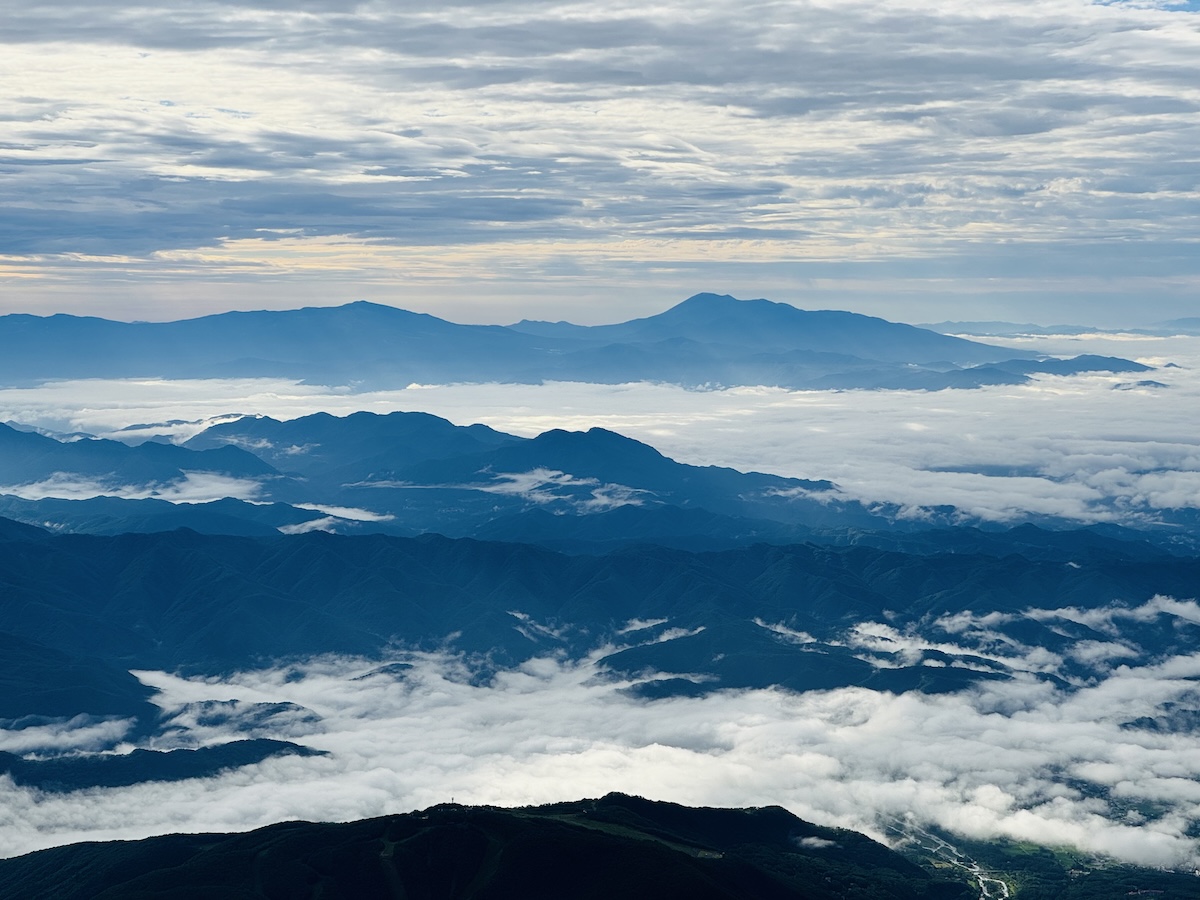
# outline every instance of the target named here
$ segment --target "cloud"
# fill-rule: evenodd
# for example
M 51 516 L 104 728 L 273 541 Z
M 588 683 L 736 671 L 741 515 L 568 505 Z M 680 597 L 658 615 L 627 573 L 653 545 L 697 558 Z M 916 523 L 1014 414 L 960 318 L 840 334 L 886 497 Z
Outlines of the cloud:
M 816 638 L 806 632 L 793 629 L 782 623 L 768 623 L 760 618 L 754 618 L 753 623 L 770 631 L 788 642 L 798 644 L 810 644 L 816 642 Z
M 667 623 L 670 620 L 663 618 L 658 619 L 633 619 L 629 621 L 616 632 L 618 635 L 622 635 L 639 631 Z
M 1200 851 L 1187 829 L 1200 817 L 1200 797 L 1191 786 L 1200 773 L 1194 734 L 1132 727 L 1130 721 L 1194 702 L 1199 658 L 1184 653 L 1155 663 L 1119 665 L 1074 692 L 1025 676 L 947 695 L 887 694 L 856 687 L 800 694 L 777 690 L 721 691 L 704 696 L 648 702 L 636 699 L 603 668 L 604 647 L 581 661 L 548 656 L 480 678 L 478 662 L 452 654 L 397 652 L 393 662 L 324 657 L 268 669 L 190 679 L 161 672 L 139 672 L 141 680 L 161 690 L 154 702 L 179 713 L 171 730 L 150 744 L 159 749 L 217 743 L 240 735 L 229 717 L 196 715 L 206 700 L 247 712 L 262 703 L 295 705 L 273 707 L 288 738 L 330 753 L 326 757 L 273 759 L 209 779 L 56 795 L 21 789 L 0 780 L 0 834 L 9 853 L 77 840 L 126 838 L 161 832 L 245 829 L 287 818 L 337 820 L 402 811 L 444 801 L 519 805 L 623 791 L 692 804 L 738 806 L 780 804 L 808 819 L 884 836 L 897 821 L 942 827 L 973 838 L 1008 837 L 1108 854 L 1145 865 L 1194 866 Z M 1146 818 L 1133 824 L 1124 814 L 1135 803 Z M 271 717 L 256 718 L 256 735 L 270 727 Z M 80 744 L 95 739 L 78 723 Z
M 581 513 L 601 512 L 627 505 L 641 506 L 653 492 L 613 483 L 601 483 L 598 479 L 576 476 L 557 470 L 540 467 L 521 473 L 494 472 L 482 471 L 477 474 L 490 476 L 490 480 L 455 484 L 422 484 L 389 480 L 379 480 L 356 482 L 349 486 L 361 488 L 384 488 L 417 490 L 451 488 L 517 497 L 538 505 L 565 505 Z
M 838 846 L 837 842 L 813 836 L 809 836 L 796 840 L 797 845 L 806 849 L 825 849 Z
M 135 723 L 129 719 L 99 718 L 86 715 L 80 715 L 64 721 L 0 721 L 0 751 L 17 754 L 45 754 L 50 755 L 73 751 L 100 751 L 108 749 L 125 738 Z
M 787 299 L 823 289 L 879 304 L 958 304 L 964 292 L 1048 296 L 1075 308 L 1091 291 L 1097 267 L 1131 282 L 1100 287 L 1129 307 L 1138 286 L 1151 285 L 1158 303 L 1184 310 L 1198 273 L 1188 242 L 1200 200 L 1190 155 L 1194 142 L 1195 14 L 1169 7 L 1070 0 L 1037 10 L 1014 0 L 968 8 L 951 0 L 922 0 L 899 7 L 872 2 L 603 4 L 547 2 L 416 4 L 387 8 L 311 2 L 301 8 L 238 2 L 150 7 L 81 0 L 6 9 L 0 72 L 28 87 L 5 101 L 0 264 L 24 281 L 23 303 L 87 305 L 84 285 L 107 304 L 156 314 L 154 290 L 192 308 L 296 302 L 297 290 L 396 299 L 398 268 L 423 302 L 483 310 L 498 303 L 520 317 L 532 302 L 551 308 L 578 293 L 579 311 L 621 303 L 641 312 L 663 286 L 744 281 L 785 291 Z M 221 300 L 203 296 L 218 281 Z
M 618 484 L 602 483 L 593 478 L 581 478 L 555 470 L 539 468 L 525 473 L 495 473 L 489 482 L 458 486 L 468 489 L 520 497 L 534 503 L 549 504 L 565 500 L 580 511 L 597 512 L 628 505 L 641 506 L 649 492 Z M 589 493 L 586 497 L 576 499 L 572 496 L 580 487 Z M 566 488 L 567 494 L 560 492 L 555 488 Z
M 370 522 L 392 521 L 395 517 L 389 514 L 383 514 L 364 509 L 357 508 L 302 503 L 295 505 L 299 508 L 323 512 L 330 516 L 353 521 Z
M 230 497 L 242 500 L 256 500 L 263 490 L 259 481 L 206 472 L 184 472 L 182 478 L 172 482 L 139 485 L 114 483 L 71 473 L 56 473 L 42 481 L 18 485 L 0 486 L 0 492 L 28 500 L 37 500 L 49 498 L 79 500 L 105 496 L 127 499 L 159 499 L 177 503 L 204 503 Z
M 282 533 L 288 535 L 297 535 L 320 531 L 336 533 L 338 525 L 342 523 L 337 516 L 328 515 L 319 518 L 299 523 L 279 526 L 278 530 Z
M 1122 625 L 1137 622 L 1150 622 L 1164 615 L 1178 619 L 1181 624 L 1200 624 L 1200 604 L 1191 599 L 1181 601 L 1174 598 L 1157 595 L 1139 607 L 1114 606 L 1086 609 L 1071 607 L 1053 610 L 1030 610 L 1029 617 L 1045 621 L 1058 619 L 1077 623 L 1115 637 L 1122 633 Z

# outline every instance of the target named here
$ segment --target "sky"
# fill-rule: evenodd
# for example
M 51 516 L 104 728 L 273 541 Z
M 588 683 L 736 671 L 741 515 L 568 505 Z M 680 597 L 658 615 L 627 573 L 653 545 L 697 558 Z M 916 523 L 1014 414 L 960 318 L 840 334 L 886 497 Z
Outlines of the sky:
M 701 290 L 858 311 L 910 322 L 993 319 L 1128 327 L 1193 314 L 1200 273 L 1200 17 L 1195 3 L 1000 0 L 985 4 L 954 0 L 653 3 L 535 0 L 460 0 L 390 4 L 311 0 L 134 4 L 105 0 L 0 1 L 0 311 L 166 320 L 227 310 L 331 305 L 364 298 L 467 322 L 506 323 L 525 317 L 600 323 L 653 314 Z

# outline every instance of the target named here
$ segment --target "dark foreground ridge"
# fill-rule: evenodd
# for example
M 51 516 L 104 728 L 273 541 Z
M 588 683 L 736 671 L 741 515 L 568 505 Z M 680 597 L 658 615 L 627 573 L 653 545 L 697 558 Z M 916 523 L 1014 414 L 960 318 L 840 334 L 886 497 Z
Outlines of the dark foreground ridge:
M 911 839 L 902 842 L 903 856 L 856 832 L 811 825 L 779 807 L 741 809 L 693 808 L 614 793 L 602 798 L 515 809 L 444 804 L 421 811 L 342 824 L 287 822 L 240 834 L 174 834 L 137 841 L 75 844 L 0 861 L 0 897 L 46 900 L 344 900 L 563 900 L 759 900 L 793 898 L 808 900 L 975 900 L 982 877 L 992 897 L 1005 896 L 1028 900 L 1116 900 L 1130 896 L 1196 898 L 1196 876 L 1057 856 L 1052 851 L 1005 843 L 958 842 L 953 862 L 923 852 Z
M 859 833 L 810 825 L 779 807 L 751 809 L 692 808 L 611 793 L 605 798 L 519 809 L 441 805 L 423 811 L 344 824 L 284 823 L 243 834 L 171 835 L 133 842 L 89 843 L 51 849 L 0 862 L 0 896 L 68 900 L 117 900 L 218 897 L 228 900 L 379 898 L 438 900 L 505 898 L 622 898 L 626 900 L 802 898 L 832 898 L 953 900 L 975 896 L 966 884 L 934 875 Z

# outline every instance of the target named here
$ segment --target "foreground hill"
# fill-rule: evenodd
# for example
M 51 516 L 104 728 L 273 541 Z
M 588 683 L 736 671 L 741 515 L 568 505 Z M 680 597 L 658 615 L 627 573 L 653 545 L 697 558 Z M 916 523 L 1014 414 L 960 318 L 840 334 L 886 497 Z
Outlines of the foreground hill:
M 736 900 L 823 900 L 851 896 L 865 900 L 950 900 L 974 896 L 966 884 L 935 876 L 857 832 L 813 826 L 778 807 L 754 809 L 696 809 L 612 793 L 601 799 L 514 810 L 444 805 L 422 811 L 344 824 L 286 823 L 239 835 L 173 835 L 140 841 L 66 846 L 0 862 L 0 894 L 7 897 L 37 897 L 43 900 L 97 900 L 218 897 L 248 900 L 319 898 L 496 898 L 623 898 L 627 900 Z
M 0 384 L 25 384 L 73 378 L 162 377 L 166 378 L 277 377 L 366 389 L 404 387 L 411 383 L 573 381 L 607 383 L 650 381 L 695 386 L 763 384 L 797 388 L 880 388 L 935 389 L 1021 383 L 1029 373 L 1048 371 L 1028 354 L 849 312 L 804 310 L 765 300 L 741 301 L 727 295 L 699 294 L 656 316 L 608 326 L 585 327 L 559 323 L 522 322 L 510 327 L 456 324 L 432 316 L 364 302 L 338 307 L 229 313 L 167 323 L 126 323 L 86 317 L 12 315 L 0 317 Z M 1077 370 L 1143 371 L 1145 367 L 1125 360 L 1095 360 L 1074 365 Z M 998 365 L 1018 359 L 1027 361 L 1022 367 Z

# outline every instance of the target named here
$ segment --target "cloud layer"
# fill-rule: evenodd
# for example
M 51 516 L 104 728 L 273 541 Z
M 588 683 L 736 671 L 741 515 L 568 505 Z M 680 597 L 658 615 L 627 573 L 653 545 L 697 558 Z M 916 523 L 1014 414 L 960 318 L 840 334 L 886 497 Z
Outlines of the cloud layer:
M 156 688 L 174 727 L 156 747 L 195 746 L 246 736 L 232 726 L 240 718 L 256 723 L 250 733 L 294 739 L 330 755 L 274 759 L 209 779 L 56 795 L 21 789 L 0 778 L 0 833 L 9 854 L 74 840 L 125 838 L 160 832 L 244 829 L 287 818 L 340 820 L 407 810 L 445 801 L 517 805 L 625 791 L 684 803 L 733 806 L 781 804 L 809 820 L 859 829 L 881 837 L 903 822 L 937 826 L 979 839 L 1002 836 L 1099 853 L 1142 864 L 1180 867 L 1200 864 L 1200 849 L 1188 833 L 1200 816 L 1200 757 L 1196 737 L 1200 655 L 1175 650 L 1137 662 L 1096 655 L 1087 681 L 1071 692 L 1027 674 L 949 695 L 889 694 L 854 688 L 797 694 L 774 690 L 736 691 L 650 702 L 633 699 L 602 667 L 603 648 L 586 659 L 540 658 L 481 682 L 472 661 L 449 655 L 398 652 L 392 664 L 330 657 L 223 677 L 187 679 L 155 671 L 138 674 Z M 1143 607 L 1089 614 L 1099 621 L 1156 621 L 1185 647 L 1196 643 L 1179 630 L 1196 629 L 1196 603 L 1159 598 Z M 957 629 L 960 651 L 970 652 L 998 621 L 986 618 L 941 624 L 943 639 Z M 72 728 L 26 736 L 3 734 L 5 746 L 32 750 L 36 738 L 63 750 Z M 1045 654 L 1010 643 L 1002 655 L 1012 664 L 1027 656 L 1025 670 L 1045 668 Z M 73 723 L 80 746 L 95 748 L 99 735 L 96 723 Z M 1172 711 L 1191 710 L 1191 719 L 1166 729 L 1157 724 Z M 1080 611 L 1042 609 L 1028 614 L 1067 622 Z M 216 700 L 222 715 L 197 714 Z
M 951 318 L 956 298 L 974 294 L 1027 313 L 1057 296 L 1063 313 L 1084 303 L 1093 317 L 1182 315 L 1195 287 L 1197 73 L 1200 27 L 1190 6 L 1170 3 L 998 2 L 982 6 L 951 0 L 713 3 L 475 2 L 382 4 L 222 2 L 156 5 L 65 0 L 37 5 L 5 3 L 0 78 L 19 87 L 0 102 L 0 276 L 22 289 L 8 308 L 26 310 L 96 307 L 165 319 L 180 312 L 368 297 L 485 321 L 574 308 L 568 318 L 610 320 L 705 286 L 799 301 L 836 298 L 868 311 L 907 309 L 918 319 Z

